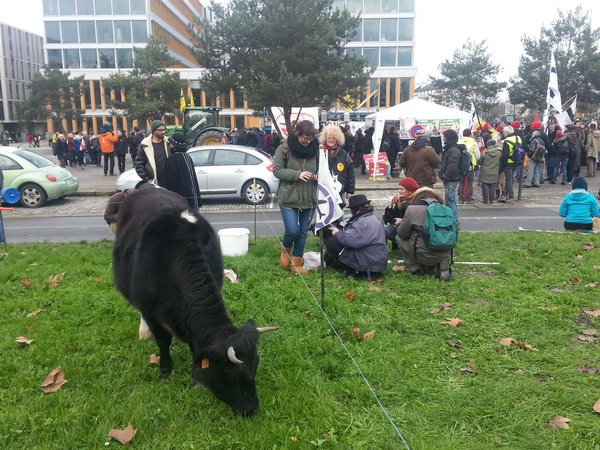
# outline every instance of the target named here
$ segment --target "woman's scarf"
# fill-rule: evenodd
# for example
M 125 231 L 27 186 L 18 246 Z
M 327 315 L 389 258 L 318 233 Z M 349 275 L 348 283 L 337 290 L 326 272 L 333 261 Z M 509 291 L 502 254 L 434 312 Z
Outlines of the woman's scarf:
M 295 158 L 304 159 L 311 159 L 315 157 L 317 153 L 319 146 L 318 140 L 314 139 L 307 146 L 301 145 L 296 136 L 290 135 L 288 138 L 288 145 L 291 153 Z

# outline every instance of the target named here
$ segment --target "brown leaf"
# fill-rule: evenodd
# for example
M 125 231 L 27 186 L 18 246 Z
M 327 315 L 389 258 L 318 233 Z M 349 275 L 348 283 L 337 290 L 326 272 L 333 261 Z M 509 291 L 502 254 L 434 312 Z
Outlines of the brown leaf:
M 581 250 L 586 250 L 586 251 L 594 249 L 594 244 L 591 242 L 583 242 L 581 248 L 583 249 Z
M 500 339 L 499 342 L 500 345 L 507 347 L 511 346 L 515 341 L 514 339 L 509 337 L 505 337 Z
M 524 350 L 532 350 L 537 351 L 539 350 L 530 345 L 523 342 L 515 342 L 515 345 L 519 348 L 523 349 Z
M 595 412 L 600 414 L 600 399 L 596 401 L 593 407 L 593 409 Z
M 581 282 L 583 280 L 579 277 L 573 277 L 572 279 L 571 277 L 570 283 L 573 284 L 577 284 Z
M 559 428 L 562 429 L 570 429 L 570 427 L 567 423 L 571 421 L 571 419 L 556 415 L 550 422 L 549 425 L 552 430 Z
M 352 329 L 352 334 L 356 337 L 354 338 L 360 339 L 360 330 L 358 326 L 354 326 Z
M 370 340 L 374 338 L 375 334 L 375 330 L 373 330 L 368 332 L 367 332 L 362 335 L 362 339 L 365 340 Z
M 28 313 L 26 317 L 33 317 L 37 316 L 37 315 L 45 310 L 44 308 L 39 308 L 35 310 L 29 313 Z
M 103 277 L 102 276 L 92 277 L 91 281 L 93 284 L 98 285 L 103 279 Z
M 50 288 L 57 288 L 60 283 L 63 279 L 66 273 L 67 272 L 62 272 L 62 273 L 55 275 L 50 275 L 48 279 L 48 284 Z
M 453 327 L 458 327 L 462 325 L 463 323 L 463 321 L 461 319 L 457 318 L 447 318 L 444 320 L 446 320 L 445 324 L 446 324 Z
M 374 292 L 384 291 L 384 288 L 383 288 L 379 286 L 370 286 L 368 289 L 368 291 L 376 291 Z
M 392 266 L 392 270 L 395 271 L 404 271 L 405 269 L 405 265 L 394 265 L 396 266 Z
M 31 288 L 32 284 L 32 282 L 28 279 L 22 279 L 21 282 L 22 286 L 27 289 Z
M 346 292 L 345 297 L 347 302 L 353 302 L 354 298 L 354 293 L 353 289 L 350 289 Z
M 58 391 L 67 381 L 64 377 L 64 373 L 58 368 L 55 368 L 49 373 L 42 383 L 41 390 L 45 393 L 50 393 Z
M 462 373 L 469 373 L 474 375 L 477 374 L 477 368 L 475 362 L 476 361 L 471 360 L 469 366 L 464 368 L 461 368 L 460 371 Z
M 598 374 L 600 371 L 600 369 L 593 367 L 581 366 L 577 366 L 577 370 L 582 373 L 588 373 L 594 375 Z
M 29 339 L 23 336 L 20 336 L 16 338 L 16 342 L 26 344 L 28 345 L 32 343 L 33 341 L 33 339 Z
M 581 333 L 585 335 L 589 335 L 593 336 L 597 335 L 597 330 L 595 329 L 583 329 Z
M 585 285 L 585 287 L 587 287 L 594 288 L 599 286 L 600 284 L 599 282 L 591 282 Z
M 453 348 L 461 349 L 464 348 L 464 345 L 458 341 L 454 340 L 445 340 L 444 342 L 449 346 Z
M 148 362 L 149 364 L 154 365 L 159 365 L 160 363 L 160 356 L 154 355 L 156 354 L 151 354 L 149 357 Z
M 586 314 L 592 317 L 600 317 L 600 309 L 592 310 L 585 308 L 584 307 L 583 312 Z
M 132 424 L 128 424 L 128 427 L 124 429 L 115 429 L 111 428 L 108 433 L 111 438 L 119 442 L 124 445 L 130 442 L 136 434 L 137 430 L 133 428 Z
M 578 340 L 579 340 L 586 343 L 592 343 L 598 340 L 600 338 L 593 336 L 581 334 L 577 334 L 576 336 Z

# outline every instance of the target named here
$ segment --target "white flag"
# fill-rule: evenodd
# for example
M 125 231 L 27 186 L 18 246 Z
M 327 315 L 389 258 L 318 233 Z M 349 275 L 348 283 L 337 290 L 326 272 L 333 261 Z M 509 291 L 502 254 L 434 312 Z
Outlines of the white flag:
M 558 87 L 557 69 L 553 51 L 551 51 L 551 64 L 550 68 L 548 89 L 547 96 L 547 104 L 552 107 L 558 112 L 562 112 L 562 105 L 561 96 Z
M 573 123 L 575 119 L 576 109 L 576 104 L 577 96 L 575 96 L 571 105 L 559 114 L 556 114 L 555 117 L 559 126 L 564 130 L 566 125 Z
M 469 126 L 469 128 L 472 128 L 475 123 L 476 123 L 477 119 L 476 109 L 473 101 L 472 100 L 471 112 L 470 110 L 471 116 Z
M 327 226 L 336 220 L 343 216 L 343 212 L 338 203 L 340 200 L 339 192 L 335 191 L 333 178 L 329 170 L 328 159 L 328 151 L 320 151 L 319 157 L 318 178 L 318 198 L 315 217 L 315 232 Z

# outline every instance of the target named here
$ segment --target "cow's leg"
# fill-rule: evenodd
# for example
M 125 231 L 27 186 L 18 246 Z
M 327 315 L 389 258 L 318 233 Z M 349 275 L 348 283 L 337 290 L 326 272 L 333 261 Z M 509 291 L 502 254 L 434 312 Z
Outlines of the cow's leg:
M 168 331 L 164 329 L 156 322 L 152 320 L 148 320 L 148 325 L 152 333 L 159 348 L 160 358 L 160 362 L 159 366 L 161 375 L 167 377 L 171 374 L 173 367 L 172 360 L 170 354 L 170 347 L 172 339 L 172 334 Z
M 152 334 L 148 325 L 141 314 L 140 315 L 140 322 L 138 336 L 139 336 L 139 340 L 148 340 L 152 339 Z
M 203 365 L 202 356 L 200 353 L 194 351 L 192 344 L 190 344 L 189 346 L 192 354 L 192 371 L 191 373 L 192 385 L 203 385 L 205 384 L 203 380 L 202 373 L 202 363 Z M 203 363 L 207 365 L 207 362 Z

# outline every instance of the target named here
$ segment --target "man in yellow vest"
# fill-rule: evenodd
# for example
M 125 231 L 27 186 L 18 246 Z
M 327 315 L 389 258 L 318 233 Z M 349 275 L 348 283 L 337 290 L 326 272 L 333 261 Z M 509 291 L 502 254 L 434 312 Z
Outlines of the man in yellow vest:
M 505 185 L 501 196 L 498 201 L 502 203 L 512 203 L 514 199 L 513 185 L 515 168 L 519 167 L 520 163 L 515 154 L 515 144 L 522 144 L 522 138 L 515 134 L 515 130 L 511 125 L 504 127 L 502 133 L 504 137 L 502 149 L 501 162 L 501 170 L 505 177 Z
M 464 174 L 460 174 L 458 193 L 459 199 L 459 203 L 463 204 L 465 203 L 473 203 L 473 184 L 475 171 L 477 164 L 477 162 L 481 156 L 478 144 L 471 134 L 471 130 L 467 128 L 462 131 L 462 137 L 457 144 L 464 144 L 471 157 L 471 165 L 468 171 Z

